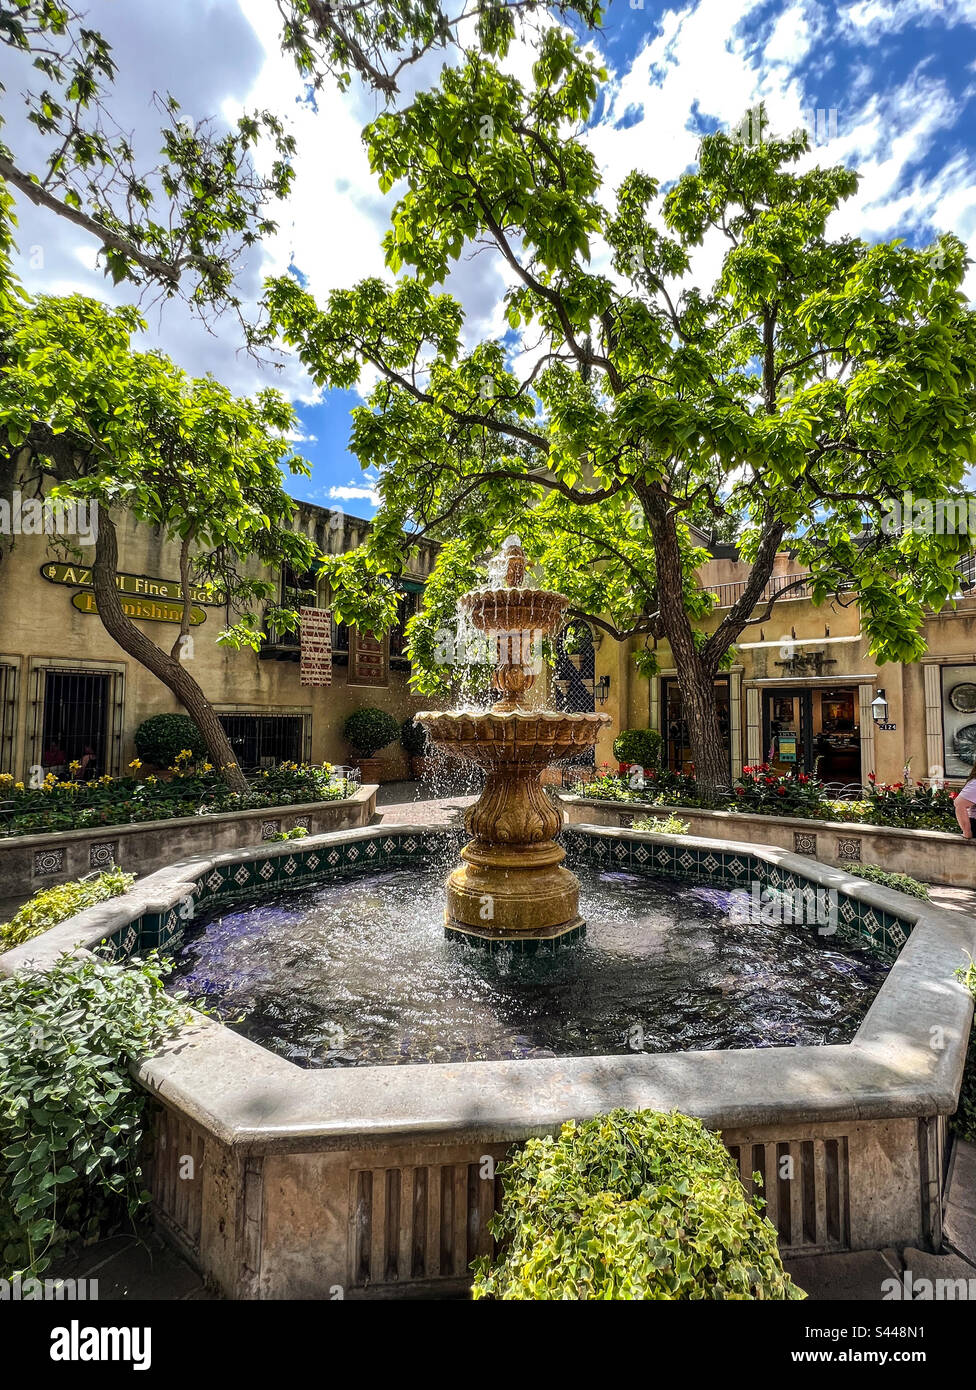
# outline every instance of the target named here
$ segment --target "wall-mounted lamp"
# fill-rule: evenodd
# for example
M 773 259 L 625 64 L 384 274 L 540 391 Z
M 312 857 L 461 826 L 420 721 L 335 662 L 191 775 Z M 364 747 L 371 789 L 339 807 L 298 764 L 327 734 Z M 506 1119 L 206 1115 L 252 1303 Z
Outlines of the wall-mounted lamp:
M 872 715 L 875 723 L 880 725 L 886 723 L 888 718 L 888 705 L 885 696 L 885 692 L 883 688 L 879 688 L 877 695 L 873 701 L 871 707 Z
M 605 674 L 601 676 L 594 684 L 594 695 L 601 705 L 605 703 L 608 697 L 610 686 L 610 676 Z

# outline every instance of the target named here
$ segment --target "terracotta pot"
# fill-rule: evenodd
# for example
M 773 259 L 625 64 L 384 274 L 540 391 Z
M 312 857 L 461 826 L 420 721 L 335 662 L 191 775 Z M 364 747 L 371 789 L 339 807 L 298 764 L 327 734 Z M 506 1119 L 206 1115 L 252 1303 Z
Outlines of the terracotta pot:
M 396 770 L 394 765 L 389 759 L 372 757 L 357 759 L 356 766 L 360 769 L 361 784 L 374 784 L 397 780 Z
M 435 760 L 427 757 L 419 756 L 411 756 L 409 760 L 410 762 L 411 774 L 414 779 L 420 779 L 433 773 L 435 765 Z

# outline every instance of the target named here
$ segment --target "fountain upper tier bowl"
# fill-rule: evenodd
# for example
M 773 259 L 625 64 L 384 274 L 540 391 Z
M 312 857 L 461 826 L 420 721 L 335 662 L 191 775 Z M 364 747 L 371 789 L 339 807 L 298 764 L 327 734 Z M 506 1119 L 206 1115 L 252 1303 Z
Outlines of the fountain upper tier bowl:
M 561 626 L 565 609 L 569 606 L 570 600 L 558 592 L 516 586 L 472 591 L 463 595 L 460 600 L 461 608 L 467 612 L 473 625 L 480 631 L 490 633 L 517 634 L 537 632 L 552 637 Z

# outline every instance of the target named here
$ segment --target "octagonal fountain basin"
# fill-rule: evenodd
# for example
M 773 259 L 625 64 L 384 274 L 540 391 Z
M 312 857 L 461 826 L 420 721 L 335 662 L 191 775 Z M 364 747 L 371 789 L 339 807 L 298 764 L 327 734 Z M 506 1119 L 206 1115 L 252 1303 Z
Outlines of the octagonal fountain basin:
M 244 1298 L 374 1298 L 455 1294 L 470 1285 L 469 1262 L 493 1248 L 488 1222 L 500 1196 L 494 1166 L 513 1143 L 619 1106 L 685 1111 L 720 1132 L 749 1191 L 756 1172 L 784 1254 L 940 1244 L 948 1117 L 957 1106 L 972 1013 L 972 999 L 955 974 L 976 951 L 976 921 L 777 848 L 605 827 L 576 826 L 562 835 L 591 927 L 575 946 L 500 944 L 493 952 L 443 938 L 441 878 L 457 847 L 423 826 L 380 826 L 190 859 L 138 882 L 126 895 L 96 906 L 0 958 L 0 970 L 44 969 L 66 949 L 108 950 L 120 957 L 156 946 L 177 957 L 182 982 L 244 1018 L 232 1026 L 201 1014 L 134 1072 L 154 1099 L 155 1121 L 149 1180 L 158 1225 L 227 1297 Z M 808 890 L 833 895 L 837 933 L 770 921 L 727 922 L 730 891 L 767 901 Z

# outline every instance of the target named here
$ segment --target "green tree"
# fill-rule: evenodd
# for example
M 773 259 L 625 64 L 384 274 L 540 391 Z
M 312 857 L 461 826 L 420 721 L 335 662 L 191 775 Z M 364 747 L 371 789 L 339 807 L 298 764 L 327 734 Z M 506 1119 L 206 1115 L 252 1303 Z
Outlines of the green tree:
M 234 275 L 245 252 L 276 227 L 268 208 L 290 192 L 295 141 L 280 113 L 264 110 L 246 113 L 230 126 L 211 116 L 191 122 L 173 94 L 154 98 L 161 120 L 159 155 L 136 151 L 113 111 L 112 90 L 117 70 L 109 38 L 86 22 L 86 12 L 63 0 L 0 0 L 0 51 L 7 50 L 9 71 L 34 83 L 23 92 L 33 141 L 43 136 L 45 153 L 39 161 L 0 142 L 0 179 L 32 203 L 92 234 L 111 279 L 148 287 L 167 298 L 180 294 L 205 317 L 229 307 L 242 313 Z M 283 21 L 282 44 L 313 89 L 328 80 L 347 86 L 352 74 L 391 100 L 402 72 L 434 48 L 459 49 L 463 30 L 488 53 L 505 53 L 520 19 L 550 8 L 577 14 L 586 25 L 599 22 L 599 8 L 589 0 L 559 0 L 547 7 L 538 0 L 474 0 L 454 5 L 436 0 L 339 0 L 278 0 Z
M 436 639 L 483 550 L 518 529 L 545 582 L 569 594 L 573 609 L 619 638 L 667 638 L 678 671 L 696 768 L 706 792 L 727 782 L 713 682 L 747 625 L 767 620 L 781 598 L 763 599 L 777 553 L 786 543 L 812 570 L 815 602 L 838 593 L 861 603 L 863 626 L 879 661 L 918 658 L 925 605 L 940 606 L 956 589 L 955 562 L 967 539 L 885 528 L 885 499 L 908 486 L 929 499 L 958 494 L 974 451 L 976 323 L 959 290 L 967 260 L 959 239 L 946 235 L 930 250 L 828 235 L 829 216 L 857 188 L 857 175 L 845 167 L 793 169 L 810 147 L 804 131 L 776 139 L 754 118 L 752 141 L 719 131 L 702 139 L 698 165 L 665 193 L 648 173 L 632 171 L 609 200 L 582 134 L 604 77 L 563 32 L 546 33 L 528 87 L 475 55 L 400 112 L 383 113 L 367 130 L 371 161 L 383 189 L 403 186 L 384 245 L 394 283 L 372 278 L 320 305 L 291 278 L 277 279 L 266 291 L 271 320 L 320 384 L 349 388 L 367 370 L 380 378 L 367 404 L 353 411 L 352 446 L 364 466 L 378 470 L 382 509 L 363 553 L 329 562 L 342 616 L 378 629 L 392 620 L 393 598 L 373 581 L 401 560 L 403 529 L 445 540 L 424 613 L 411 627 L 411 650 L 427 689 L 443 684 Z M 438 286 L 473 244 L 496 255 L 508 279 L 508 340 L 464 344 L 464 309 Z M 717 603 L 695 580 L 703 529 L 733 526 L 752 572 L 741 596 L 716 622 L 702 623 Z M 725 244 L 718 281 L 705 287 L 693 283 L 694 250 L 707 239 Z M 603 253 L 606 270 L 592 269 L 592 254 Z
M 190 629 L 189 585 L 199 583 L 228 603 L 236 618 L 216 638 L 230 647 L 260 646 L 264 621 L 283 631 L 298 623 L 294 609 L 277 607 L 274 571 L 286 563 L 302 573 L 313 563 L 315 549 L 310 539 L 292 529 L 294 504 L 283 489 L 282 470 L 307 474 L 307 465 L 289 450 L 284 437 L 293 424 L 292 408 L 278 393 L 267 389 L 253 398 L 237 398 L 211 377 L 190 380 L 161 353 L 133 351 L 130 335 L 145 327 L 134 308 L 111 309 L 83 296 L 23 298 L 10 295 L 0 312 L 0 461 L 21 487 L 98 504 L 93 580 L 98 616 L 111 637 L 171 690 L 200 729 L 212 761 L 233 791 L 248 788 L 217 715 L 187 664 L 185 638 Z M 116 520 L 124 512 L 180 545 L 180 576 L 184 597 L 182 626 L 170 651 L 158 645 L 125 614 L 116 580 L 119 568 Z

